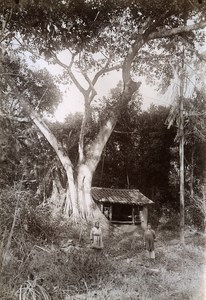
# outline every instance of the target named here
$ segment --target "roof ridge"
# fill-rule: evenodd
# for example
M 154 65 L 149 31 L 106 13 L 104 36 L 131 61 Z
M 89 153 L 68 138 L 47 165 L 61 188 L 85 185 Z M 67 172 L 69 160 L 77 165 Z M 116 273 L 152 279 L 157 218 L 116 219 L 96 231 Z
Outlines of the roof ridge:
M 93 190 L 93 188 L 98 189 L 104 189 L 117 190 L 130 191 L 134 190 L 135 191 L 139 191 L 139 189 L 134 189 L 136 188 L 131 189 L 121 188 L 114 188 L 100 187 L 92 187 Z

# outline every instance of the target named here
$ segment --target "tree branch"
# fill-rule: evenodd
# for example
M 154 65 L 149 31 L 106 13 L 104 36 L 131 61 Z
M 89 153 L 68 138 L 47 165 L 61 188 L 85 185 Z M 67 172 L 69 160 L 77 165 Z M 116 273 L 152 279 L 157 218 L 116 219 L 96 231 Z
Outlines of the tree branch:
M 86 91 L 80 84 L 76 78 L 71 70 L 71 68 L 59 60 L 56 54 L 53 53 L 54 57 L 54 62 L 55 62 L 65 69 L 66 70 L 67 70 L 70 77 L 77 88 L 84 96 L 86 92 Z
M 97 94 L 95 89 L 94 86 L 101 75 L 102 75 L 106 72 L 112 71 L 120 68 L 122 66 L 120 65 L 119 65 L 108 68 L 108 65 L 110 61 L 110 58 L 109 58 L 104 68 L 102 68 L 99 72 L 98 71 L 91 82 L 90 78 L 87 75 L 87 74 L 83 72 L 83 74 L 85 78 L 89 84 L 89 87 L 84 95 L 85 107 L 85 112 L 83 116 L 83 120 L 82 120 L 80 136 L 79 141 L 79 163 L 81 163 L 83 161 L 84 157 L 84 139 L 86 124 L 89 112 L 89 106 L 91 102 L 95 96 Z M 103 133 L 100 133 L 100 136 L 103 137 Z M 90 94 L 91 92 L 91 96 Z
M 185 32 L 188 32 L 196 30 L 203 29 L 206 27 L 206 21 L 202 22 L 190 25 L 182 26 L 170 29 L 159 29 L 158 31 L 154 31 L 148 34 L 148 33 L 140 35 L 138 35 L 137 39 L 131 47 L 128 52 L 125 58 L 123 66 L 123 79 L 124 83 L 129 81 L 131 78 L 130 72 L 131 66 L 133 62 L 134 57 L 136 56 L 140 48 L 147 42 L 151 40 L 153 40 L 161 38 L 165 38 Z
M 50 144 L 52 146 L 63 165 L 64 166 L 66 160 L 67 164 L 70 168 L 71 175 L 73 176 L 72 171 L 73 166 L 70 159 L 69 158 L 65 153 L 65 152 L 62 146 L 51 131 L 46 124 L 38 114 L 27 102 L 23 97 L 15 83 L 14 79 L 10 76 L 7 76 L 7 81 L 10 86 L 15 93 L 18 100 L 23 109 L 30 118 L 32 121 L 38 128 L 45 137 Z
M 182 26 L 174 28 L 167 30 L 169 29 L 160 29 L 157 31 L 153 32 L 148 35 L 147 40 L 151 40 L 160 38 L 164 38 L 179 34 L 184 32 L 188 32 L 196 30 L 204 29 L 206 26 L 206 21 L 202 22 L 190 25 Z
M 122 64 L 118 64 L 118 65 L 107 68 L 105 67 L 96 73 L 92 81 L 92 85 L 94 86 L 100 77 L 105 73 L 107 73 L 113 71 L 118 70 L 122 68 Z M 95 91 L 92 91 L 92 95 L 91 93 L 89 100 L 89 103 L 91 103 L 93 99 L 96 95 L 94 92 Z
M 82 72 L 83 75 L 85 79 L 89 84 L 89 86 L 88 91 L 87 89 L 88 95 L 92 90 L 92 93 L 95 97 L 97 94 L 97 93 L 94 86 L 92 82 L 86 73 L 87 72 Z
M 105 73 L 108 73 L 112 71 L 118 70 L 122 68 L 122 64 L 119 64 L 114 66 L 108 67 L 110 68 L 105 67 L 98 72 L 97 72 L 92 81 L 92 84 L 95 85 L 99 78 L 100 77 Z
M 191 43 L 185 38 L 181 36 L 179 36 L 179 40 L 180 38 L 185 46 L 189 47 L 189 49 L 195 53 L 200 60 L 206 62 L 206 55 L 205 55 L 201 53 L 199 53 L 199 51 L 195 49 Z

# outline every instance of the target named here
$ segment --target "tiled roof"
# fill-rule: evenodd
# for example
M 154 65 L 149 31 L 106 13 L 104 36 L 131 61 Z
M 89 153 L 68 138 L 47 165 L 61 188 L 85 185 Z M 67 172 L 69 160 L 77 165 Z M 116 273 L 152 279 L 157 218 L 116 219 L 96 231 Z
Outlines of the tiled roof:
M 154 203 L 154 202 L 142 194 L 139 190 L 135 189 L 117 189 L 107 188 L 93 187 L 92 190 L 92 195 L 95 201 L 102 203 L 106 203 L 104 202 L 111 203 L 131 204 L 142 205 L 150 204 Z

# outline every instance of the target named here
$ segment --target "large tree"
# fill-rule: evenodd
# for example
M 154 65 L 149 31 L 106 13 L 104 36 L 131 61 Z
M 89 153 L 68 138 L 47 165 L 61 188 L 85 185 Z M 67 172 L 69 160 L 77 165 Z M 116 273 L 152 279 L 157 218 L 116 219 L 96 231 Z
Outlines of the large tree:
M 72 213 L 75 219 L 80 217 L 91 218 L 95 212 L 95 206 L 90 193 L 93 175 L 100 159 L 103 150 L 115 126 L 120 113 L 124 110 L 141 84 L 135 80 L 135 75 L 153 75 L 158 79 L 172 78 L 172 72 L 170 66 L 178 57 L 178 47 L 183 44 L 189 44 L 189 50 L 195 46 L 194 41 L 201 41 L 201 35 L 196 32 L 206 26 L 204 11 L 204 5 L 200 5 L 195 1 L 173 1 L 169 3 L 163 0 L 149 1 L 114 1 L 110 0 L 94 1 L 75 0 L 71 1 L 32 1 L 23 0 L 4 2 L 1 8 L 2 17 L 1 28 L 1 40 L 2 48 L 7 48 L 7 54 L 17 40 L 20 46 L 19 51 L 29 51 L 36 55 L 44 55 L 47 60 L 61 66 L 64 70 L 64 77 L 74 84 L 84 97 L 85 109 L 80 131 L 78 149 L 78 163 L 74 165 L 60 142 L 43 120 L 26 100 L 23 93 L 19 91 L 14 79 L 9 73 L 8 67 L 5 77 L 10 86 L 14 90 L 24 110 L 43 134 L 55 151 L 67 174 L 68 185 L 65 209 L 66 214 Z M 86 125 L 91 114 L 91 105 L 96 95 L 95 86 L 100 77 L 107 73 L 117 69 L 122 71 L 123 88 L 118 100 L 102 122 L 99 130 L 92 139 L 85 140 Z M 59 60 L 58 53 L 63 50 L 68 50 L 68 64 Z M 79 72 L 84 82 L 78 80 L 75 70 Z M 5 60 L 2 52 L 1 53 L 1 63 Z M 2 74 L 4 74 L 3 64 L 1 64 Z M 176 55 L 171 58 L 175 51 Z

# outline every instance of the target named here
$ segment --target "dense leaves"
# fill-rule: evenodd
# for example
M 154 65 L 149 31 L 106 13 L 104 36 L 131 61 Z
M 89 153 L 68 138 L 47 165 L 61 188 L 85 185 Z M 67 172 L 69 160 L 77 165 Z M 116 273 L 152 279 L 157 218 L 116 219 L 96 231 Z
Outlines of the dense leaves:
M 21 0 L 18 6 L 11 3 L 5 3 L 2 7 L 2 11 L 6 25 L 6 29 L 14 36 L 19 38 L 18 33 L 20 34 L 20 50 L 30 49 L 30 51 L 45 55 L 46 58 L 55 62 L 55 55 L 60 51 L 68 49 L 74 55 L 78 55 L 75 61 L 78 68 L 86 70 L 96 69 L 100 69 L 108 57 L 112 54 L 110 61 L 111 65 L 120 59 L 124 59 L 130 47 L 139 36 L 144 33 L 145 38 L 152 32 L 157 32 L 162 29 L 169 29 L 184 25 L 186 21 L 194 15 L 197 15 L 196 20 L 200 21 L 204 19 L 204 4 L 200 5 L 196 0 L 190 1 L 173 1 L 168 4 L 165 0 L 151 1 L 145 2 L 141 0 L 135 1 L 130 0 L 126 1 L 105 0 L 101 1 L 85 1 L 81 0 L 63 1 L 51 0 L 43 1 L 25 1 Z M 144 47 L 144 51 L 137 58 L 133 67 L 136 73 L 142 75 L 142 70 L 145 76 L 149 64 L 150 66 L 149 73 L 153 68 L 155 73 L 168 75 L 168 65 L 166 62 L 168 59 L 168 54 L 174 54 L 176 48 L 175 44 L 179 43 L 177 48 L 180 49 L 181 43 L 188 43 L 194 46 L 194 41 L 201 41 L 199 34 L 185 33 L 176 38 L 172 37 L 159 42 L 153 41 L 148 46 Z M 156 47 L 159 51 L 157 55 L 166 54 L 165 61 L 159 61 L 160 65 L 154 64 L 155 60 L 151 54 L 155 54 L 154 50 Z M 99 59 L 92 55 L 98 53 Z M 2 20 L 2 28 L 4 23 Z
M 165 122 L 170 108 L 152 106 L 148 112 L 140 112 L 132 107 L 120 117 L 121 121 L 117 124 L 105 150 L 94 180 L 94 184 L 101 186 L 111 186 L 119 188 L 136 188 L 158 203 L 168 203 L 173 201 L 170 191 L 170 187 L 169 181 L 172 161 L 174 158 L 171 150 L 174 145 L 175 129 L 168 130 Z
M 61 95 L 59 89 L 55 86 L 51 75 L 45 70 L 41 70 L 36 72 L 30 71 L 25 63 L 20 66 L 20 60 L 9 60 L 7 57 L 4 62 L 5 66 L 5 80 L 0 82 L 3 92 L 0 104 L 0 109 L 1 113 L 0 118 L 1 130 L 0 134 L 1 140 L 0 146 L 1 150 L 1 172 L 0 176 L 1 186 L 6 184 L 10 185 L 23 179 L 23 185 L 36 191 L 40 187 L 41 191 L 42 176 L 46 178 L 51 177 L 50 173 L 51 164 L 43 164 L 48 158 L 50 162 L 55 162 L 53 149 L 48 144 L 43 137 L 41 133 L 37 132 L 29 117 L 26 117 L 19 101 L 21 96 L 27 99 L 28 103 L 37 111 L 41 114 L 48 117 L 54 110 L 61 99 Z M 8 75 L 15 79 L 16 89 L 12 90 L 10 84 L 10 79 L 6 80 Z M 46 188 L 46 180 L 44 180 L 42 185 Z M 49 180 L 47 184 L 49 185 Z
M 14 100 L 17 92 L 25 98 L 28 99 L 27 100 L 35 110 L 49 114 L 53 113 L 57 106 L 61 100 L 61 95 L 60 91 L 54 82 L 54 79 L 50 73 L 45 69 L 35 71 L 31 70 L 25 62 L 15 56 L 11 59 L 7 56 L 6 56 L 3 63 L 5 80 L 3 86 L 7 99 L 7 103 L 10 97 L 10 101 Z M 8 92 L 11 88 L 10 81 L 8 75 L 12 77 L 15 81 L 17 90 L 11 90 L 9 94 Z M 18 101 L 16 101 L 19 108 L 19 114 L 21 111 L 20 106 Z M 4 106 L 6 102 L 2 100 L 2 105 Z

